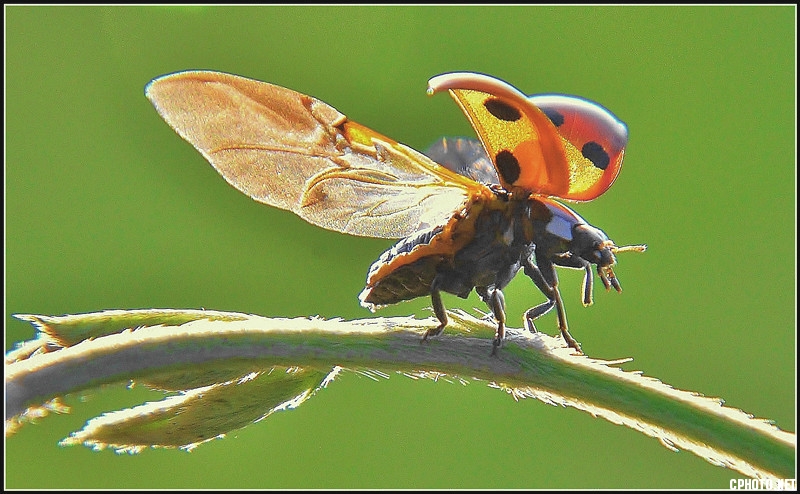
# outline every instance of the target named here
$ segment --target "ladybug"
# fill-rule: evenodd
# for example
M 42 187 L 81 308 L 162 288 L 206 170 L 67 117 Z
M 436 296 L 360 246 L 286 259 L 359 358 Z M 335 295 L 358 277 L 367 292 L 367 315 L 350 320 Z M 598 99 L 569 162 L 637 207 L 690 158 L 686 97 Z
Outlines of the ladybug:
M 290 89 L 229 74 L 210 71 L 184 71 L 155 78 L 144 91 L 164 120 L 194 146 L 232 186 L 259 202 L 291 211 L 312 224 L 352 235 L 401 239 L 371 266 L 360 301 L 369 310 L 422 296 L 430 296 L 439 325 L 425 332 L 423 340 L 440 334 L 448 322 L 441 291 L 466 298 L 474 288 L 498 322 L 491 353 L 495 353 L 504 338 L 506 319 L 503 289 L 521 269 L 548 299 L 524 313 L 525 328 L 535 333 L 534 320 L 556 307 L 560 332 L 568 346 L 580 353 L 580 344 L 569 333 L 555 266 L 584 270 L 582 304 L 592 304 L 593 264 L 605 288 L 622 291 L 613 269 L 618 252 L 646 250 L 644 245 L 617 247 L 605 234 L 555 199 L 586 202 L 606 192 L 619 174 L 627 141 L 627 126 L 601 105 L 578 97 L 554 94 L 527 96 L 505 82 L 481 73 L 462 72 L 443 74 L 429 80 L 428 94 L 448 90 L 469 120 L 480 139 L 443 138 L 423 154 L 352 121 L 328 104 Z

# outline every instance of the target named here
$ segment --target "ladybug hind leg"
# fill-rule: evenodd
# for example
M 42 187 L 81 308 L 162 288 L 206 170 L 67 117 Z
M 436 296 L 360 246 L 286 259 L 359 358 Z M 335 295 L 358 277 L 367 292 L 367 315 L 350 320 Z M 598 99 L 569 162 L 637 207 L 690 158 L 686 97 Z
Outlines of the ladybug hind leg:
M 435 337 L 441 334 L 448 322 L 446 311 L 442 301 L 440 291 L 438 290 L 432 290 L 431 297 L 433 309 L 436 316 L 440 323 L 436 328 L 428 329 L 423 336 L 422 340 L 423 342 L 427 340 L 429 336 Z
M 448 322 L 446 310 L 442 301 L 441 294 L 439 288 L 439 279 L 435 277 L 431 287 L 431 295 L 432 307 L 435 315 L 440 323 L 436 328 L 428 329 L 423 336 L 421 342 L 425 341 L 430 337 L 435 337 L 441 334 Z

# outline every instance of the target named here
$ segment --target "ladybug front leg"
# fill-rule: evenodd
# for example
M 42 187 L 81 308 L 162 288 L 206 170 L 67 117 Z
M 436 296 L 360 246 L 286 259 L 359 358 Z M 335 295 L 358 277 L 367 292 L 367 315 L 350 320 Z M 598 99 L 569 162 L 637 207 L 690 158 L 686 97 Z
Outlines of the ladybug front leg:
M 505 312 L 505 301 L 503 291 L 493 286 L 486 287 L 477 287 L 476 291 L 492 312 L 498 325 L 493 343 L 492 355 L 496 354 L 496 350 L 501 344 L 504 338 L 506 317 Z
M 584 267 L 585 273 L 582 288 L 583 286 L 583 300 L 582 302 L 584 306 L 588 306 L 592 305 L 593 301 L 593 274 L 591 264 L 585 261 Z
M 558 286 L 558 280 L 554 265 L 551 261 L 536 258 L 538 265 L 527 259 L 524 264 L 524 272 L 549 300 L 526 311 L 524 318 L 525 328 L 532 332 L 537 332 L 534 324 L 534 320 L 550 311 L 555 306 L 557 310 L 559 328 L 563 338 L 569 347 L 581 352 L 580 344 L 572 337 L 568 330 L 566 315 Z

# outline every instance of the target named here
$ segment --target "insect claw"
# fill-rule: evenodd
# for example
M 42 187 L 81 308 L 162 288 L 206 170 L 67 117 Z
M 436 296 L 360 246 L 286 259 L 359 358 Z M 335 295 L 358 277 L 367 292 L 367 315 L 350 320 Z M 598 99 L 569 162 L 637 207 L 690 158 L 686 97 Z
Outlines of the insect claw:
M 578 352 L 579 354 L 583 354 L 580 343 L 574 339 L 565 327 L 561 332 L 564 339 L 568 346 L 568 347 L 572 348 Z
M 502 345 L 502 340 L 499 336 L 495 336 L 494 340 L 493 338 L 492 350 L 490 354 L 490 356 L 496 356 L 498 348 Z
M 435 337 L 441 334 L 443 331 L 445 324 L 441 324 L 433 329 L 428 329 L 424 334 L 420 341 L 420 345 L 421 344 L 427 341 L 429 337 Z

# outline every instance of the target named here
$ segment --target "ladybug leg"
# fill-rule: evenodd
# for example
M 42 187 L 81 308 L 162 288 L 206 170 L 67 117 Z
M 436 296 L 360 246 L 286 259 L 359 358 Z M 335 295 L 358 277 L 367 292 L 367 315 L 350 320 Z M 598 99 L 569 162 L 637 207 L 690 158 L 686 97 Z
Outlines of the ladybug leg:
M 486 303 L 491 309 L 491 306 L 488 301 L 488 287 L 475 287 L 476 292 L 484 303 Z M 481 314 L 480 320 L 490 322 L 496 320 L 493 311 L 484 312 L 477 308 L 472 309 Z
M 487 304 L 491 311 L 484 313 L 478 309 L 474 309 L 480 312 L 484 315 L 481 318 L 481 320 L 489 322 L 494 320 L 496 321 L 493 310 L 491 310 L 491 305 L 489 299 L 488 291 L 488 287 L 475 287 L 475 291 L 479 296 L 482 301 Z
M 537 332 L 533 321 L 551 310 L 555 306 L 557 310 L 559 328 L 563 338 L 569 347 L 581 352 L 580 344 L 572 337 L 568 330 L 566 315 L 558 286 L 558 281 L 555 267 L 551 261 L 537 258 L 538 266 L 529 259 L 525 261 L 524 270 L 525 274 L 531 278 L 534 283 L 549 300 L 526 311 L 524 318 L 525 328 L 532 332 Z
M 593 275 L 591 267 L 591 264 L 587 262 L 584 266 L 585 272 L 583 283 L 583 305 L 586 306 L 592 305 L 593 301 Z
M 448 322 L 446 311 L 442 301 L 440 292 L 438 288 L 438 279 L 435 278 L 431 286 L 431 296 L 433 311 L 440 323 L 436 328 L 427 330 L 423 336 L 421 343 L 427 340 L 429 336 L 434 337 L 440 335 Z
M 493 286 L 486 287 L 477 287 L 476 290 L 480 297 L 488 306 L 491 310 L 498 325 L 493 343 L 492 355 L 496 354 L 496 350 L 501 344 L 504 338 L 506 317 L 505 312 L 505 301 L 503 291 Z
M 532 333 L 536 333 L 538 332 L 533 321 L 539 317 L 549 312 L 553 307 L 555 305 L 553 300 L 548 300 L 548 301 L 529 309 L 524 315 L 524 324 L 526 329 Z
M 547 313 L 555 306 L 554 290 L 546 280 L 538 266 L 527 260 L 524 265 L 524 272 L 548 299 L 547 301 L 541 304 L 527 310 L 524 316 L 524 324 L 527 330 L 533 333 L 538 333 L 534 323 L 534 320 Z

